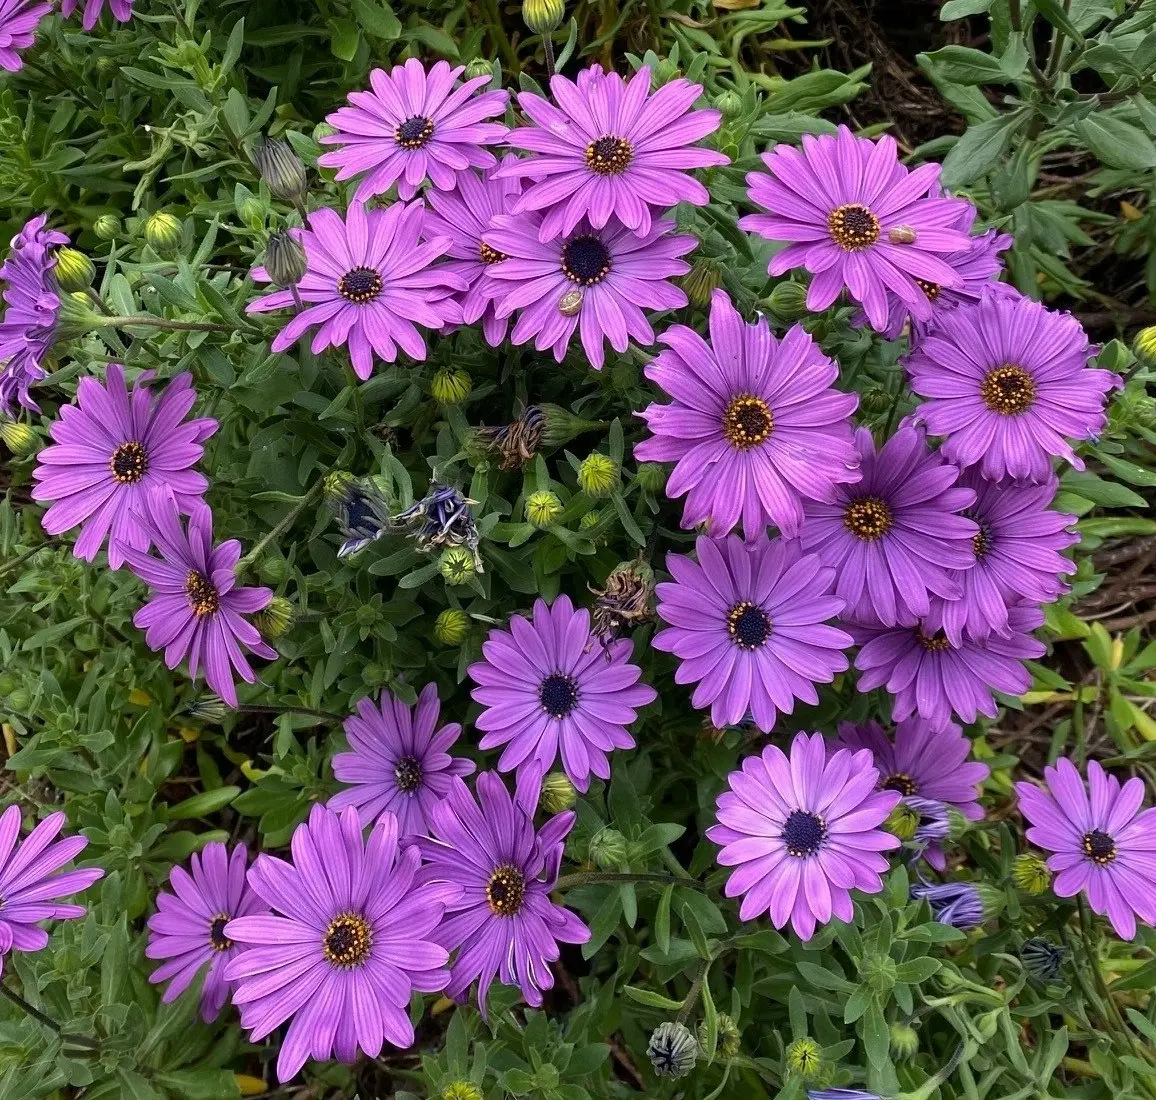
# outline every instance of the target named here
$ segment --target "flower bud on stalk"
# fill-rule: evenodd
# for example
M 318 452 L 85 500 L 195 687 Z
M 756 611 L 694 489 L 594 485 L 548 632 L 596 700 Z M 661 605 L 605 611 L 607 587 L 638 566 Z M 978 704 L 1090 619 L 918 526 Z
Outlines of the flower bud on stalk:
M 290 290 L 299 309 L 303 307 L 297 288 L 307 269 L 307 259 L 304 249 L 296 235 L 290 230 L 281 230 L 270 235 L 266 248 L 265 259 L 265 268 L 270 278 L 275 284 Z
M 123 227 L 121 220 L 114 214 L 109 213 L 99 216 L 93 224 L 93 232 L 100 239 L 104 241 L 113 241 L 121 234 Z
M 1156 369 L 1156 326 L 1150 326 L 1143 329 L 1135 336 L 1132 350 L 1138 361 L 1148 369 Z
M 577 793 L 573 784 L 565 774 L 560 772 L 551 772 L 544 777 L 541 794 L 541 806 L 548 813 L 555 814 L 563 812 L 573 807 L 576 801 Z
M 38 437 L 31 427 L 21 422 L 0 419 L 0 439 L 14 456 L 23 457 L 33 453 L 37 448 Z
M 608 456 L 594 451 L 581 462 L 577 475 L 578 486 L 589 496 L 598 499 L 610 495 L 618 481 L 618 467 Z
M 786 1065 L 790 1071 L 797 1074 L 805 1079 L 813 1079 L 820 1071 L 822 1067 L 822 1056 L 820 1047 L 813 1039 L 804 1036 L 791 1042 L 786 1049 L 785 1056 Z
M 536 527 L 544 528 L 555 522 L 563 510 L 561 502 L 554 492 L 547 490 L 540 490 L 533 493 L 526 499 L 525 510 L 526 520 Z
M 604 827 L 590 839 L 588 852 L 590 860 L 600 869 L 610 871 L 619 871 L 628 864 L 628 852 L 625 838 L 621 832 L 611 827 Z
M 492 76 L 494 72 L 494 65 L 492 61 L 477 56 L 466 65 L 465 76 L 467 80 L 474 79 L 481 76 Z
M 694 1068 L 698 1053 L 698 1043 L 692 1032 L 683 1024 L 669 1021 L 661 1024 L 653 1031 L 647 1049 L 647 1054 L 655 1073 L 660 1077 L 679 1078 L 687 1076 Z
M 470 619 L 468 614 L 460 609 L 454 608 L 448 608 L 438 614 L 434 627 L 434 634 L 437 641 L 441 644 L 447 646 L 458 646 L 465 640 L 468 635 L 470 627 Z
M 458 405 L 468 397 L 472 389 L 472 379 L 469 373 L 462 369 L 443 367 L 434 374 L 430 384 L 430 395 L 441 405 Z
M 308 182 L 305 168 L 301 160 L 285 140 L 266 138 L 255 157 L 257 170 L 274 197 L 300 207 L 308 189 Z
M 450 546 L 445 549 L 439 558 L 439 569 L 446 582 L 452 585 L 464 584 L 478 572 L 473 553 L 464 546 Z
M 65 246 L 58 249 L 55 254 L 55 265 L 53 271 L 59 289 L 65 293 L 82 292 L 92 285 L 95 274 L 95 268 L 91 260 L 83 253 L 73 248 Z
M 523 19 L 529 29 L 534 33 L 540 35 L 546 35 L 551 33 L 559 27 L 564 16 L 564 0 L 523 0 L 522 9 Z
M 162 258 L 170 259 L 176 256 L 183 242 L 183 229 L 181 221 L 168 212 L 157 212 L 150 216 L 145 224 L 144 231 L 146 242 Z
M 255 614 L 253 618 L 254 624 L 263 636 L 269 639 L 275 639 L 285 634 L 292 626 L 295 618 L 293 605 L 289 600 L 283 597 L 278 596 L 273 598 L 265 608 Z
M 796 321 L 807 315 L 806 296 L 806 288 L 795 282 L 785 281 L 776 285 L 764 302 L 778 321 L 786 322 Z
M 722 272 L 719 263 L 714 260 L 704 258 L 696 261 L 689 273 L 680 279 L 680 284 L 692 305 L 702 309 L 710 305 L 713 291 L 722 284 Z

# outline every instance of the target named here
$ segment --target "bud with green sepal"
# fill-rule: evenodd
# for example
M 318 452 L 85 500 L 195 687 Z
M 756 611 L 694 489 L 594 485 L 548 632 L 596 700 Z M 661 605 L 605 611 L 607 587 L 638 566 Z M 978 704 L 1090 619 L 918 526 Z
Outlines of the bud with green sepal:
M 717 1017 L 717 1039 L 716 1054 L 725 1059 L 733 1058 L 739 1053 L 741 1036 L 739 1029 L 732 1017 L 725 1013 L 719 1013 Z M 701 1049 L 706 1049 L 707 1045 L 706 1026 L 705 1021 L 700 1021 L 697 1030 L 697 1040 Z
M 577 475 L 578 485 L 587 496 L 597 499 L 609 496 L 617 485 L 619 472 L 617 464 L 610 457 L 595 451 L 587 456 L 580 464 Z
M 722 268 L 718 261 L 707 258 L 701 258 L 693 264 L 691 271 L 679 280 L 681 286 L 688 298 L 691 305 L 700 308 L 709 307 L 713 293 L 722 283 Z
M 275 198 L 295 204 L 300 205 L 309 188 L 305 166 L 286 140 L 266 138 L 258 151 L 255 159 L 258 172 Z
M 1045 861 L 1039 856 L 1028 853 L 1017 856 L 1013 865 L 1012 878 L 1017 889 L 1034 896 L 1042 894 L 1048 890 L 1051 884 L 1052 875 Z
M 64 293 L 84 292 L 91 286 L 95 275 L 95 266 L 85 254 L 71 247 L 65 246 L 58 249 L 55 254 L 55 264 L 53 271 L 59 289 Z
M 101 240 L 111 242 L 121 235 L 123 228 L 120 218 L 113 214 L 109 213 L 97 218 L 92 227 L 95 235 Z
M 465 76 L 468 81 L 483 76 L 493 77 L 495 69 L 493 62 L 484 58 L 476 57 L 466 64 Z
M 21 422 L 5 419 L 0 419 L 0 439 L 14 456 L 23 457 L 30 455 L 38 449 L 38 437 L 35 431 L 28 425 Z
M 919 1049 L 919 1041 L 918 1034 L 909 1024 L 896 1022 L 889 1027 L 890 1046 L 891 1052 L 896 1059 L 903 1060 L 909 1060 L 917 1054 Z
M 257 612 L 253 617 L 253 623 L 264 637 L 268 639 L 275 639 L 285 634 L 292 626 L 295 618 L 293 604 L 286 598 L 276 595 L 265 608 Z
M 611 827 L 604 827 L 590 839 L 588 852 L 590 860 L 601 870 L 612 871 L 619 871 L 626 867 L 628 862 L 628 850 L 625 838 L 620 831 Z
M 472 378 L 468 372 L 461 368 L 443 367 L 434 374 L 430 384 L 430 394 L 440 405 L 453 405 L 462 403 L 472 391 Z
M 469 633 L 471 621 L 469 615 L 463 610 L 456 608 L 447 608 L 438 614 L 434 627 L 434 636 L 439 643 L 446 646 L 458 646 L 466 639 Z
M 782 322 L 794 322 L 806 316 L 809 312 L 806 305 L 806 288 L 799 284 L 791 281 L 783 281 L 774 287 L 764 303 L 776 319 Z
M 1150 370 L 1156 370 L 1156 326 L 1149 326 L 1137 333 L 1133 341 L 1132 350 L 1140 365 Z
M 144 233 L 147 244 L 162 258 L 174 258 L 183 245 L 183 227 L 181 221 L 172 214 L 161 211 L 151 215 L 145 223 Z
M 526 520 L 537 528 L 544 528 L 549 526 L 557 520 L 563 511 L 562 503 L 556 494 L 549 490 L 539 490 L 530 494 L 525 503 L 525 512 Z
M 266 246 L 264 266 L 269 277 L 275 284 L 284 288 L 295 288 L 307 271 L 307 259 L 305 251 L 295 231 L 291 230 L 280 230 L 270 235 Z
M 448 584 L 455 585 L 464 584 L 477 574 L 477 568 L 473 553 L 464 546 L 450 546 L 445 549 L 440 556 L 438 566 L 441 574 Z
M 819 1044 L 809 1037 L 804 1036 L 796 1039 L 787 1046 L 785 1054 L 785 1062 L 790 1071 L 806 1080 L 813 1080 L 821 1071 L 823 1067 L 822 1053 Z
M 577 794 L 576 789 L 571 781 L 563 772 L 551 772 L 545 776 L 542 786 L 540 801 L 542 808 L 548 813 L 554 814 L 561 813 L 572 808 L 576 804 Z
M 647 1049 L 647 1055 L 656 1074 L 661 1077 L 677 1079 L 687 1076 L 694 1068 L 698 1054 L 698 1043 L 693 1033 L 683 1023 L 667 1021 L 661 1024 L 652 1032 Z
M 561 25 L 565 12 L 564 0 L 523 0 L 522 14 L 525 24 L 534 34 L 549 35 Z

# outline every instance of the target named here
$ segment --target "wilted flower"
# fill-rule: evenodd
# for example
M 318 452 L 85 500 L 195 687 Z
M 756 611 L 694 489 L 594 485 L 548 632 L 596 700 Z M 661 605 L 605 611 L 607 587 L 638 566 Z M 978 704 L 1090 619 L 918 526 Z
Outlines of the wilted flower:
M 275 198 L 296 204 L 300 203 L 309 188 L 304 165 L 287 141 L 280 139 L 266 138 L 256 155 L 256 166 L 260 175 Z
M 1030 978 L 1039 983 L 1045 984 L 1056 980 L 1059 976 L 1068 953 L 1067 949 L 1043 937 L 1032 937 L 1023 944 L 1019 952 L 1020 957 Z
M 447 608 L 440 613 L 435 621 L 434 631 L 435 637 L 441 644 L 449 646 L 459 645 L 464 641 L 468 634 L 470 626 L 470 619 L 468 614 L 460 609 L 454 608 Z
M 616 463 L 606 455 L 595 452 L 586 457 L 580 465 L 577 475 L 578 486 L 590 497 L 601 498 L 609 495 L 617 483 L 618 477 L 618 468 Z
M 326 488 L 335 512 L 338 528 L 345 540 L 338 551 L 338 557 L 346 557 L 358 553 L 384 534 L 391 521 L 387 502 L 372 481 L 342 477 L 327 482 Z
M 650 565 L 640 556 L 635 560 L 617 565 L 607 577 L 604 588 L 589 587 L 596 598 L 592 614 L 592 632 L 606 644 L 625 628 L 636 626 L 654 617 L 652 598 L 655 590 L 654 575 Z
M 694 1068 L 698 1053 L 698 1043 L 692 1032 L 682 1024 L 668 1021 L 661 1024 L 653 1031 L 648 1044 L 647 1054 L 655 1073 L 660 1077 L 679 1078 L 687 1076 Z
M 539 490 L 530 494 L 525 503 L 525 512 L 527 520 L 535 527 L 544 528 L 555 522 L 563 510 L 561 502 L 556 494 L 549 490 Z
M 462 496 L 456 488 L 431 482 L 427 495 L 395 516 L 395 523 L 409 525 L 410 535 L 422 551 L 428 552 L 445 547 L 465 547 L 472 555 L 474 571 L 483 572 L 483 562 L 478 553 L 479 532 L 469 506 L 475 502 Z
M 484 448 L 494 451 L 501 456 L 500 470 L 510 470 L 530 462 L 538 452 L 546 425 L 546 415 L 540 407 L 531 404 L 514 421 L 504 427 L 483 427 L 476 430 L 475 437 Z

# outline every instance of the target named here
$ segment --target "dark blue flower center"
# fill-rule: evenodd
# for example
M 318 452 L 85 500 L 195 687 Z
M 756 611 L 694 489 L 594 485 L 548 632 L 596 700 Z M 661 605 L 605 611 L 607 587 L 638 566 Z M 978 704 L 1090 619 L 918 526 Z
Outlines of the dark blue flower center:
M 347 300 L 356 304 L 365 304 L 373 300 L 381 293 L 383 286 L 381 275 L 377 270 L 362 266 L 350 270 L 341 277 L 338 284 L 339 293 Z
M 330 921 L 323 938 L 323 955 L 333 966 L 343 969 L 350 969 L 363 965 L 369 956 L 372 943 L 372 930 L 364 916 L 353 913 L 344 913 Z
M 120 484 L 135 484 L 142 480 L 148 471 L 148 457 L 144 447 L 140 442 L 134 440 L 121 443 L 112 454 L 109 464 L 114 480 Z
M 399 759 L 395 766 L 394 772 L 397 789 L 404 794 L 410 794 L 418 790 L 422 785 L 424 774 L 420 762 L 414 756 L 407 756 Z
M 542 708 L 553 717 L 561 719 L 571 713 L 576 705 L 578 697 L 578 687 L 576 681 L 570 676 L 558 673 L 550 675 L 541 684 L 539 694 Z
M 592 235 L 581 235 L 564 242 L 562 249 L 561 264 L 562 270 L 568 279 L 583 286 L 590 286 L 602 281 L 611 270 L 612 264 L 610 253 L 599 237 Z
M 624 139 L 611 135 L 605 135 L 590 143 L 585 150 L 585 160 L 589 169 L 599 175 L 617 175 L 625 171 L 633 159 L 634 151 L 632 145 Z
M 432 120 L 423 116 L 411 116 L 401 123 L 395 130 L 395 141 L 405 149 L 414 150 L 421 148 L 431 139 L 434 131 L 434 124 Z
M 210 924 L 209 935 L 211 947 L 218 952 L 225 952 L 234 946 L 234 941 L 225 936 L 224 929 L 232 918 L 230 915 L 221 913 L 214 916 Z
M 1105 866 L 1113 861 L 1117 854 L 1117 849 L 1114 839 L 1107 833 L 1099 829 L 1094 829 L 1084 834 L 1082 845 L 1085 855 L 1095 863 L 1101 866 Z
M 499 916 L 514 916 L 519 912 L 525 899 L 526 889 L 526 880 L 522 872 L 511 863 L 497 866 L 492 873 L 486 887 L 486 899 L 491 912 Z
M 766 612 L 752 603 L 744 600 L 731 608 L 727 618 L 728 633 L 740 648 L 752 650 L 759 648 L 765 644 L 770 635 L 772 623 Z
M 806 858 L 816 853 L 822 845 L 827 835 L 826 825 L 822 817 L 810 811 L 796 810 L 790 814 L 785 823 L 781 835 L 788 853 L 795 858 Z

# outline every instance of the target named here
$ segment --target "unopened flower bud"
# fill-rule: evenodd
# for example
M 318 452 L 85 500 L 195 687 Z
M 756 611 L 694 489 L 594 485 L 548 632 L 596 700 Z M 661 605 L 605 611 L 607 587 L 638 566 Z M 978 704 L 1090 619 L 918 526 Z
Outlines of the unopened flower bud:
M 722 115 L 724 120 L 729 121 L 734 119 L 742 114 L 744 106 L 742 96 L 732 90 L 721 92 L 714 100 L 714 106 Z
M 307 268 L 307 258 L 303 247 L 295 232 L 291 230 L 281 230 L 270 235 L 265 251 L 265 268 L 271 280 L 277 285 L 286 288 L 296 286 L 305 275 Z
M 82 291 L 75 291 L 70 293 L 62 294 L 57 319 L 59 335 L 64 338 L 72 338 L 102 326 L 102 321 L 93 308 L 89 295 Z
M 732 1058 L 739 1052 L 741 1035 L 735 1022 L 728 1014 L 720 1013 L 717 1018 L 717 1053 L 724 1058 Z M 705 1050 L 707 1045 L 705 1021 L 701 1021 L 697 1029 L 697 1040 L 700 1048 Z
M 901 801 L 893 809 L 882 827 L 903 841 L 909 841 L 914 838 L 920 823 L 920 816 L 918 810 L 906 801 Z
M 683 74 L 678 66 L 668 58 L 661 58 L 655 68 L 653 77 L 655 86 L 661 86 L 681 78 Z
M 523 19 L 527 26 L 533 33 L 541 35 L 549 34 L 559 27 L 564 16 L 564 0 L 523 0 L 522 9 Z
M 110 213 L 99 216 L 93 224 L 93 232 L 100 239 L 106 241 L 114 240 L 121 234 L 123 227 L 120 218 Z
M 1067 949 L 1043 937 L 1034 937 L 1027 940 L 1020 949 L 1019 955 L 1030 978 L 1041 984 L 1047 984 L 1056 980 L 1059 976 L 1068 953 Z
M 1043 893 L 1050 887 L 1052 876 L 1043 858 L 1032 854 L 1023 854 L 1016 857 L 1012 875 L 1015 886 L 1029 895 L 1038 895 Z
M 1156 326 L 1150 326 L 1141 330 L 1134 338 L 1132 349 L 1134 354 L 1141 365 L 1149 369 L 1156 369 Z
M 527 521 L 537 528 L 545 528 L 557 520 L 563 510 L 561 502 L 554 492 L 547 490 L 540 490 L 533 493 L 526 499 L 525 508 L 525 513 Z
M 602 513 L 597 510 L 591 510 L 584 513 L 579 520 L 579 529 L 584 532 L 589 532 L 598 527 L 602 519 Z
M 440 405 L 453 405 L 461 403 L 468 397 L 472 389 L 472 378 L 468 372 L 459 368 L 443 367 L 434 374 L 430 384 L 430 394 Z
M 635 478 L 641 488 L 650 493 L 658 493 L 664 488 L 667 478 L 666 470 L 662 464 L 653 462 L 644 462 L 637 467 Z
M 21 422 L 4 419 L 0 419 L 0 439 L 14 456 L 21 457 L 29 455 L 37 449 L 38 437 L 30 426 Z
M 90 259 L 83 253 L 73 248 L 65 246 L 58 249 L 55 254 L 54 275 L 59 289 L 66 293 L 85 291 L 92 283 L 95 276 L 95 267 Z
M 348 489 L 352 486 L 356 479 L 353 474 L 342 470 L 336 470 L 325 475 L 323 482 L 324 495 L 331 501 L 338 501 L 344 498 Z
M 476 57 L 466 64 L 465 75 L 466 79 L 475 79 L 482 76 L 492 76 L 494 72 L 494 65 L 492 61 L 480 57 Z
M 167 258 L 175 256 L 180 249 L 183 242 L 183 229 L 181 221 L 171 214 L 162 211 L 155 213 L 148 218 L 144 230 L 146 242 L 160 257 Z
M 439 569 L 444 579 L 451 585 L 459 585 L 465 583 L 478 572 L 474 556 L 465 546 L 450 546 L 443 551 L 439 559 Z
M 587 456 L 580 465 L 577 475 L 578 486 L 590 497 L 601 498 L 610 495 L 618 481 L 618 466 L 608 456 L 595 452 Z
M 722 271 L 718 262 L 711 259 L 701 258 L 694 263 L 690 272 L 681 278 L 680 284 L 692 305 L 701 308 L 709 307 L 714 290 L 722 284 Z
M 239 216 L 246 226 L 255 231 L 260 231 L 264 229 L 266 221 L 266 207 L 256 196 L 249 194 L 241 202 L 238 209 Z
M 893 1023 L 889 1030 L 891 1051 L 895 1058 L 902 1060 L 906 1060 L 915 1056 L 919 1049 L 919 1041 L 918 1034 L 909 1024 Z
M 256 155 L 256 167 L 274 197 L 287 202 L 297 203 L 304 197 L 308 188 L 306 170 L 301 160 L 285 140 L 266 138 Z
M 480 1090 L 471 1083 L 463 1081 L 449 1083 L 441 1094 L 441 1100 L 483 1100 L 483 1096 Z
M 543 403 L 537 406 L 544 418 L 542 434 L 542 444 L 549 449 L 565 445 L 580 434 L 600 426 L 597 422 L 592 421 L 576 416 L 567 409 L 553 403 Z
M 542 786 L 540 801 L 542 808 L 548 813 L 555 814 L 563 812 L 573 807 L 576 801 L 577 793 L 573 784 L 565 774 L 560 772 L 551 772 L 545 776 Z
M 312 134 L 313 140 L 319 143 L 321 138 L 335 135 L 339 132 L 336 127 L 325 121 L 321 121 L 316 124 L 313 129 Z
M 807 315 L 806 296 L 806 289 L 800 284 L 788 280 L 775 285 L 768 298 L 763 300 L 777 320 L 789 322 L 798 320 Z
M 786 1065 L 790 1071 L 806 1079 L 813 1079 L 822 1067 L 821 1047 L 810 1037 L 801 1037 L 790 1043 L 786 1049 L 785 1057 Z
M 470 616 L 464 611 L 457 608 L 448 608 L 439 613 L 435 621 L 434 632 L 436 640 L 441 644 L 447 646 L 456 646 L 461 644 L 469 634 L 470 626 Z
M 210 724 L 218 724 L 223 722 L 229 711 L 223 700 L 215 694 L 207 693 L 185 706 L 181 712 L 184 716 Z
M 589 844 L 588 857 L 602 870 L 614 871 L 621 870 L 628 863 L 628 854 L 626 840 L 621 832 L 611 827 L 605 827 L 595 834 Z
M 692 1032 L 683 1024 L 668 1021 L 661 1024 L 653 1031 L 647 1049 L 647 1054 L 655 1073 L 660 1077 L 679 1078 L 687 1076 L 694 1068 L 698 1053 L 698 1043 Z
M 283 635 L 292 627 L 294 620 L 294 611 L 293 604 L 287 599 L 276 595 L 266 607 L 253 616 L 253 623 L 264 637 L 268 639 L 275 639 Z

